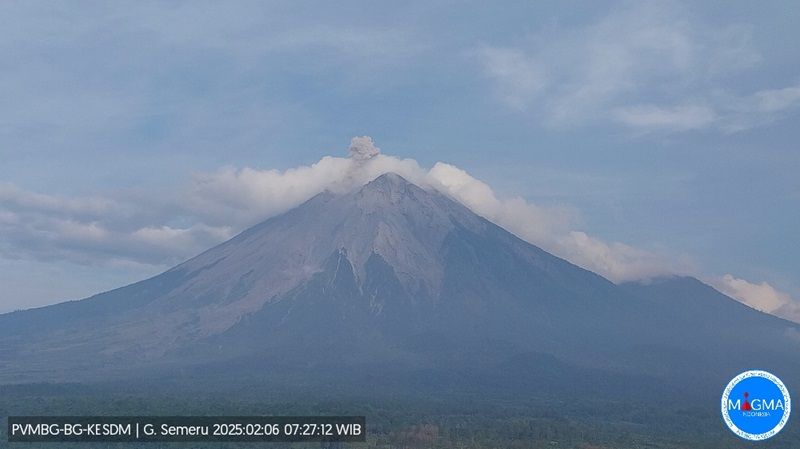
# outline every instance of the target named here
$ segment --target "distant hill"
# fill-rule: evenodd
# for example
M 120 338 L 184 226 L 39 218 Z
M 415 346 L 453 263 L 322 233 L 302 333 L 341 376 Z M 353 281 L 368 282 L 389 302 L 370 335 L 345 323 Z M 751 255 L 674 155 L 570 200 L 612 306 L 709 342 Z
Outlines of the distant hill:
M 679 277 L 618 285 L 525 242 L 440 193 L 419 187 L 390 172 L 355 191 L 339 194 L 324 192 L 294 209 L 262 223 L 188 261 L 150 279 L 80 301 L 0 315 L 0 384 L 170 377 L 185 372 L 210 379 L 258 376 L 276 382 L 384 383 L 398 390 L 427 384 L 441 388 L 486 388 L 502 392 L 523 389 L 574 388 L 589 394 L 602 388 L 609 394 L 646 393 L 647 385 L 723 386 L 735 374 L 749 368 L 767 369 L 800 386 L 800 326 L 749 308 L 693 278 Z

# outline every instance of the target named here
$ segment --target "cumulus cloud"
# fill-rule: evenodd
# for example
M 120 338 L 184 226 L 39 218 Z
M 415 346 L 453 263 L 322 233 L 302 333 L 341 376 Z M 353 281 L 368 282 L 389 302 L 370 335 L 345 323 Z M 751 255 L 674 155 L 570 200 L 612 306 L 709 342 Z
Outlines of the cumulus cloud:
M 555 26 L 540 31 L 515 46 L 482 44 L 472 52 L 501 100 L 513 108 L 531 112 L 547 124 L 555 126 L 575 125 L 608 120 L 636 130 L 649 131 L 684 131 L 713 128 L 727 132 L 738 131 L 771 123 L 798 106 L 800 93 L 796 86 L 745 93 L 724 88 L 729 75 L 755 67 L 762 60 L 752 40 L 752 30 L 744 25 L 714 26 L 700 22 L 677 4 L 643 2 L 612 10 L 589 24 L 571 28 Z
M 325 156 L 314 164 L 281 171 L 226 167 L 211 173 L 194 173 L 186 185 L 173 194 L 111 192 L 105 196 L 73 197 L 32 192 L 10 184 L 0 184 L 0 255 L 6 258 L 27 258 L 37 260 L 63 259 L 84 264 L 118 264 L 124 261 L 147 264 L 162 265 L 177 263 L 229 238 L 245 228 L 296 206 L 318 193 L 327 190 L 342 192 L 364 184 L 385 172 L 396 172 L 416 183 L 424 184 L 426 173 L 414 160 L 381 155 L 370 137 L 354 137 L 349 148 L 350 158 Z
M 328 188 L 333 188 L 342 174 L 347 173 L 350 169 L 351 161 L 345 158 L 325 157 L 310 166 L 303 166 L 282 171 L 272 169 L 262 170 L 245 167 L 240 169 L 225 167 L 216 172 L 194 174 L 184 194 L 186 202 L 184 207 L 207 222 L 214 224 L 233 223 L 240 225 L 254 224 L 256 220 L 275 215 L 299 204 L 314 195 Z
M 185 187 L 174 196 L 126 197 L 122 196 L 73 198 L 29 192 L 10 185 L 0 187 L 0 250 L 7 257 L 64 258 L 83 263 L 103 263 L 109 260 L 129 260 L 141 263 L 168 264 L 184 259 L 228 238 L 247 227 L 292 208 L 323 190 L 343 192 L 365 184 L 383 173 L 395 172 L 419 185 L 443 192 L 485 217 L 528 241 L 615 281 L 622 281 L 658 275 L 669 270 L 666 262 L 654 254 L 619 243 L 603 241 L 575 228 L 576 215 L 567 208 L 542 207 L 520 198 L 498 198 L 490 186 L 455 166 L 440 162 L 427 170 L 413 160 L 382 154 L 369 136 L 353 137 L 348 149 L 349 157 L 324 157 L 314 164 L 283 170 L 226 167 L 212 173 L 195 173 Z
M 504 199 L 497 198 L 491 187 L 455 166 L 439 162 L 429 172 L 430 183 L 484 217 L 514 233 L 521 238 L 578 265 L 600 274 L 616 282 L 648 278 L 674 272 L 666 258 L 645 250 L 637 249 L 618 242 L 606 242 L 575 229 L 575 215 L 565 208 L 542 208 L 519 197 Z
M 734 298 L 751 307 L 796 322 L 800 322 L 800 302 L 794 300 L 789 294 L 779 291 L 767 282 L 753 283 L 727 274 L 721 277 L 711 280 L 712 284 L 723 293 Z
M 655 276 L 672 271 L 666 259 L 650 252 L 616 242 L 605 242 L 575 228 L 576 215 L 566 208 L 544 208 L 518 197 L 498 198 L 490 186 L 461 169 L 449 164 L 438 162 L 429 170 L 422 167 L 414 160 L 380 154 L 370 137 L 357 137 L 351 141 L 349 158 L 327 156 L 312 165 L 282 171 L 226 168 L 215 173 L 196 175 L 189 189 L 187 209 L 215 226 L 233 222 L 240 228 L 289 209 L 324 190 L 342 192 L 363 185 L 383 173 L 394 172 L 421 186 L 437 189 L 462 203 L 480 215 L 500 225 L 526 240 L 586 268 L 599 273 L 614 281 L 624 281 Z
M 160 214 L 155 210 L 160 200 L 155 196 L 133 202 L 120 197 L 68 197 L 30 192 L 11 185 L 2 185 L 0 191 L 0 256 L 13 259 L 20 258 L 43 260 L 63 259 L 84 264 L 101 263 L 111 265 L 130 262 L 157 265 L 175 263 L 231 236 L 232 228 L 225 225 L 214 227 L 195 221 L 182 227 L 167 222 L 182 218 L 176 215 Z M 178 210 L 167 206 L 165 210 Z
M 248 168 L 239 169 L 227 167 L 213 173 L 195 174 L 183 196 L 185 213 L 201 217 L 205 222 L 215 225 L 231 223 L 239 227 L 248 226 L 294 207 L 324 190 L 343 192 L 368 182 L 383 173 L 395 172 L 416 183 L 425 184 L 425 172 L 416 161 L 376 153 L 365 159 L 362 152 L 348 158 L 325 156 L 316 163 L 282 171 L 273 169 L 263 170 Z M 358 151 L 369 151 L 369 148 L 362 148 Z
M 369 136 L 354 137 L 348 149 L 349 157 L 326 156 L 311 165 L 282 170 L 226 167 L 212 173 L 196 173 L 176 195 L 124 195 L 120 193 L 101 197 L 69 197 L 30 192 L 8 184 L 0 185 L 0 254 L 5 258 L 24 258 L 34 260 L 64 259 L 85 264 L 143 264 L 166 266 L 192 256 L 252 225 L 290 209 L 323 191 L 345 192 L 365 184 L 383 173 L 394 172 L 427 189 L 435 189 L 460 202 L 475 212 L 529 242 L 616 282 L 645 279 L 679 272 L 670 257 L 619 242 L 608 242 L 581 230 L 575 212 L 565 207 L 542 207 L 519 197 L 499 198 L 490 186 L 454 165 L 438 162 L 428 170 L 413 160 L 382 154 Z M 751 306 L 789 319 L 800 320 L 800 304 L 767 283 L 755 284 L 727 275 L 711 281 L 719 290 Z

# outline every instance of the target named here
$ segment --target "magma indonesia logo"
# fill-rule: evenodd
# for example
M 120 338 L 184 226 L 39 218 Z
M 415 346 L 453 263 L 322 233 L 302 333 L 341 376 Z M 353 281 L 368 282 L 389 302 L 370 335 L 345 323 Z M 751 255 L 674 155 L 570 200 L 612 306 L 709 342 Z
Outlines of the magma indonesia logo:
M 744 372 L 730 381 L 723 393 L 721 403 L 721 409 L 723 418 L 729 429 L 742 438 L 753 441 L 765 440 L 777 434 L 785 425 L 789 418 L 791 410 L 791 400 L 787 389 L 781 380 L 772 374 L 765 371 L 753 370 Z

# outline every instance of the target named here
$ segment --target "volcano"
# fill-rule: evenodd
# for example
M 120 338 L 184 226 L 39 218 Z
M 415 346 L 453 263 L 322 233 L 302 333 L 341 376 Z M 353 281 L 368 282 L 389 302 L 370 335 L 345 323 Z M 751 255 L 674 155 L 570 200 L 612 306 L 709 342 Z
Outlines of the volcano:
M 617 387 L 625 389 L 636 382 L 723 384 L 741 370 L 758 367 L 800 384 L 800 326 L 745 306 L 691 277 L 675 277 L 618 285 L 529 244 L 436 190 L 419 187 L 390 172 L 353 191 L 342 193 L 322 192 L 294 209 L 256 225 L 229 240 L 153 278 L 78 301 L 0 315 L 0 383 L 100 381 L 110 379 L 176 376 L 188 372 L 231 378 L 254 375 L 286 383 L 323 379 L 327 382 L 368 380 L 393 384 L 397 388 L 437 379 L 455 389 L 460 383 L 501 389 L 533 384 L 541 386 L 617 380 Z

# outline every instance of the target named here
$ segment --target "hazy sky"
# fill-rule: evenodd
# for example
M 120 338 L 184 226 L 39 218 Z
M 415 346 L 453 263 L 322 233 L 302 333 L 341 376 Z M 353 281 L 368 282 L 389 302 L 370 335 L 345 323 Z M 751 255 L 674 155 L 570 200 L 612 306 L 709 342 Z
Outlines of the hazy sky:
M 384 154 L 415 160 L 422 174 L 446 185 L 483 214 L 566 258 L 620 280 L 661 270 L 691 273 L 770 311 L 800 298 L 800 46 L 800 10 L 795 2 L 425 2 L 157 2 L 0 2 L 0 312 L 78 298 L 155 274 L 259 220 L 286 209 L 327 184 L 314 180 L 327 165 L 311 166 L 330 154 L 344 159 L 352 136 L 371 135 Z M 337 175 L 328 172 L 318 179 L 334 180 Z

